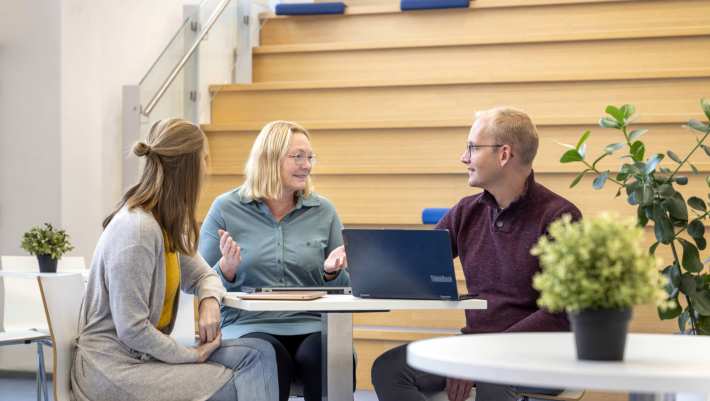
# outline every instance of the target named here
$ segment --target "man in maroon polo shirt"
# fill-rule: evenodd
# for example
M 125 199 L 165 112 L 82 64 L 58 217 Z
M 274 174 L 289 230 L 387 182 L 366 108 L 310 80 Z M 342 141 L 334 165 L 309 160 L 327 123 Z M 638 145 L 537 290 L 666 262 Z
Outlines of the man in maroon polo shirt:
M 481 193 L 463 198 L 442 219 L 436 227 L 450 231 L 453 255 L 460 257 L 468 292 L 488 301 L 487 310 L 467 310 L 463 333 L 518 332 L 523 331 L 569 331 L 569 323 L 563 314 L 552 314 L 538 308 L 536 301 L 539 295 L 532 287 L 532 277 L 539 269 L 538 259 L 529 252 L 540 236 L 545 235 L 550 224 L 565 214 L 570 214 L 575 219 L 581 219 L 581 213 L 573 204 L 536 182 L 531 166 L 538 147 L 538 135 L 534 124 L 524 112 L 510 108 L 495 108 L 477 113 L 468 137 L 467 146 L 460 159 L 468 171 L 468 185 L 484 189 Z M 372 379 L 379 401 L 426 401 L 425 393 L 446 390 L 450 401 L 464 401 L 469 395 L 474 382 L 436 376 L 413 369 L 406 364 L 406 346 L 402 345 L 387 352 L 377 358 L 372 369 Z M 476 401 L 508 401 L 517 399 L 515 392 L 508 386 L 476 382 Z

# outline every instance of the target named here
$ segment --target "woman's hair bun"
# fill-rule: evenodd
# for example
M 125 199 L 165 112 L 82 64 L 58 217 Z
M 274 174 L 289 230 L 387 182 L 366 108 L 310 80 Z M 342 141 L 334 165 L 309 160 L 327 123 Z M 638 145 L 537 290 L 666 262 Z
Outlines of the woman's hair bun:
M 133 153 L 139 157 L 148 155 L 151 151 L 151 146 L 142 141 L 134 144 L 133 149 Z

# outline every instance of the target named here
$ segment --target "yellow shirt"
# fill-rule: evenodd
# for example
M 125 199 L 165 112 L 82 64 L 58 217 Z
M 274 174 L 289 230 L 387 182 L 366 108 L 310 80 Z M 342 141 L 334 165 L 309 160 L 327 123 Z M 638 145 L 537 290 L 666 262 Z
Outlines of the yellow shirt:
M 165 248 L 165 264 L 166 276 L 165 295 L 161 315 L 157 327 L 158 330 L 164 331 L 169 327 L 173 317 L 173 308 L 178 294 L 180 282 L 180 271 L 179 256 L 177 252 L 168 252 L 168 247 L 169 241 L 165 232 L 163 232 Z

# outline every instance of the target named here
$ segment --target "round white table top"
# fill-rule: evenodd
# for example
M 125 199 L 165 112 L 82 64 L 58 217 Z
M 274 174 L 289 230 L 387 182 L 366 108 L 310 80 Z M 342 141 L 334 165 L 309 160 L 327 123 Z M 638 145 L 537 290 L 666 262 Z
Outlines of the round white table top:
M 577 361 L 573 333 L 504 333 L 454 336 L 418 341 L 408 345 L 407 360 L 409 365 L 421 370 L 443 376 L 476 380 L 505 384 L 529 385 L 533 386 L 646 393 L 664 393 L 681 392 L 710 393 L 710 336 L 661 335 L 655 334 L 628 334 L 625 357 L 623 362 Z
M 84 278 L 88 278 L 89 270 L 78 271 L 74 271 L 50 273 L 42 273 L 38 271 L 33 272 L 23 271 L 12 271 L 0 270 L 0 277 L 28 278 L 34 278 L 42 276 L 52 276 L 63 275 L 61 276 L 76 274 L 81 274 Z

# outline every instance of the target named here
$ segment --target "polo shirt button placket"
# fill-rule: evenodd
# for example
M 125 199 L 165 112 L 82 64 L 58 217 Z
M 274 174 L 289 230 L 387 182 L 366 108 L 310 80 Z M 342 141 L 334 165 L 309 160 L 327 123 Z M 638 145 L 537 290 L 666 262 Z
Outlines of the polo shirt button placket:
M 501 228 L 502 228 L 504 224 L 503 221 L 499 220 L 500 221 L 497 221 L 495 225 L 496 225 L 496 227 L 500 229 Z

